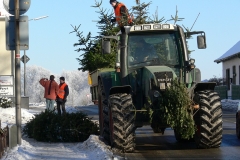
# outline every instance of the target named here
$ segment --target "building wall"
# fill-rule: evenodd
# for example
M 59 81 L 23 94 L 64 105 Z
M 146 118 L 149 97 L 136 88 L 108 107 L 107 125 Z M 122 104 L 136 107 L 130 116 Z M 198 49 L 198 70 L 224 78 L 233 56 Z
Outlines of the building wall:
M 6 42 L 5 25 L 5 16 L 0 16 L 0 76 L 3 75 L 12 75 L 12 69 L 11 71 L 12 66 L 11 55 L 11 51 L 7 51 L 6 48 Z
M 233 96 L 231 94 L 231 84 L 232 84 L 236 83 L 234 84 L 239 85 L 240 83 L 240 58 L 236 57 L 237 58 L 234 58 L 224 62 L 222 62 L 222 69 L 223 67 L 222 72 L 223 78 L 227 79 L 226 70 L 229 69 L 229 78 L 232 79 L 232 83 L 230 83 L 230 89 L 228 91 L 228 95 L 229 97 Z M 235 66 L 235 76 L 234 78 L 233 66 Z M 234 80 L 235 77 L 235 82 Z

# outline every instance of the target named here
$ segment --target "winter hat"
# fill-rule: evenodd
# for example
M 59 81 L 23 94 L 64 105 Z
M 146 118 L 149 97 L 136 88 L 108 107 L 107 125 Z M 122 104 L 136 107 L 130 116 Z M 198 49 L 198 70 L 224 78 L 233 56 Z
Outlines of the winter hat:
M 110 5 L 112 2 L 116 2 L 116 0 L 110 0 Z
M 61 80 L 65 81 L 65 78 L 64 77 L 60 77 L 60 81 Z
M 50 80 L 54 80 L 55 76 L 54 75 L 50 75 Z

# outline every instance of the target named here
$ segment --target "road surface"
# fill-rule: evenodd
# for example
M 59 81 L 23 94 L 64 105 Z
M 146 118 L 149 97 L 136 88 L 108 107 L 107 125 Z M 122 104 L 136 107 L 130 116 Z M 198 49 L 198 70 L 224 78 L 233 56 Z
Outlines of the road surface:
M 227 111 L 223 111 L 223 136 L 222 143 L 220 148 L 204 149 L 197 149 L 194 142 L 190 142 L 180 143 L 176 141 L 173 130 L 169 128 L 165 131 L 164 135 L 158 134 L 153 132 L 150 126 L 145 126 L 136 130 L 136 150 L 132 153 L 127 153 L 121 156 L 128 160 L 148 160 L 171 159 L 198 159 L 196 160 L 205 159 L 210 159 L 235 160 L 240 159 L 240 140 L 236 136 L 236 131 L 235 112 Z M 98 120 L 98 110 L 97 106 L 92 106 L 88 107 L 83 107 L 80 109 L 94 119 Z

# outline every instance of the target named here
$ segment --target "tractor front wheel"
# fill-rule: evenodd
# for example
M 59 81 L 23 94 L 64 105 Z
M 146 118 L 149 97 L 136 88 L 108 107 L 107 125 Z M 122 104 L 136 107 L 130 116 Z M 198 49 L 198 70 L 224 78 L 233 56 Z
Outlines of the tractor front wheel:
M 130 152 L 134 151 L 135 145 L 135 132 L 134 119 L 135 121 L 134 107 L 132 103 L 132 98 L 130 94 L 122 93 L 118 93 L 120 94 L 114 94 L 109 96 L 109 100 L 108 104 L 109 108 L 109 122 L 110 142 L 111 146 L 116 149 L 122 152 Z
M 195 101 L 197 98 L 200 108 L 194 118 L 197 128 L 197 130 L 194 137 L 195 137 L 195 141 L 198 148 L 215 148 L 220 147 L 222 139 L 222 130 L 223 132 L 222 125 L 223 121 L 222 120 L 222 110 L 221 101 L 219 96 L 218 93 L 211 90 L 203 90 L 205 91 L 200 91 L 195 94 Z

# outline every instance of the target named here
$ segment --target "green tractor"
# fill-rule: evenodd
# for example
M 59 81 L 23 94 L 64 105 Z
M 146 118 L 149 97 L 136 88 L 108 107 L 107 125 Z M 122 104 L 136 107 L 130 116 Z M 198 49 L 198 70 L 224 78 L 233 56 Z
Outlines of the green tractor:
M 112 147 L 123 152 L 130 152 L 134 151 L 135 145 L 135 130 L 144 125 L 150 125 L 155 133 L 164 133 L 164 131 L 169 125 L 153 119 L 150 121 L 151 117 L 148 115 L 154 115 L 163 116 L 160 111 L 162 106 L 158 102 L 164 95 L 166 88 L 170 86 L 174 79 L 176 79 L 186 86 L 190 98 L 193 102 L 193 111 L 192 115 L 194 120 L 196 130 L 194 137 L 196 144 L 198 148 L 213 148 L 220 147 L 222 139 L 222 108 L 219 95 L 214 91 L 215 83 L 201 83 L 201 74 L 199 69 L 194 67 L 195 60 L 190 58 L 186 39 L 197 33 L 197 37 L 198 49 L 206 49 L 206 39 L 204 31 L 185 32 L 181 26 L 170 24 L 141 24 L 143 25 L 125 26 L 125 33 L 120 32 L 115 36 L 107 36 L 102 38 L 102 51 L 106 54 L 111 52 L 111 47 L 110 42 L 112 38 L 118 42 L 116 64 L 115 68 L 102 68 L 89 73 L 89 79 L 91 87 L 92 99 L 99 106 L 99 116 L 100 136 Z M 174 129 L 175 136 L 178 141 L 182 139 L 178 131 Z

